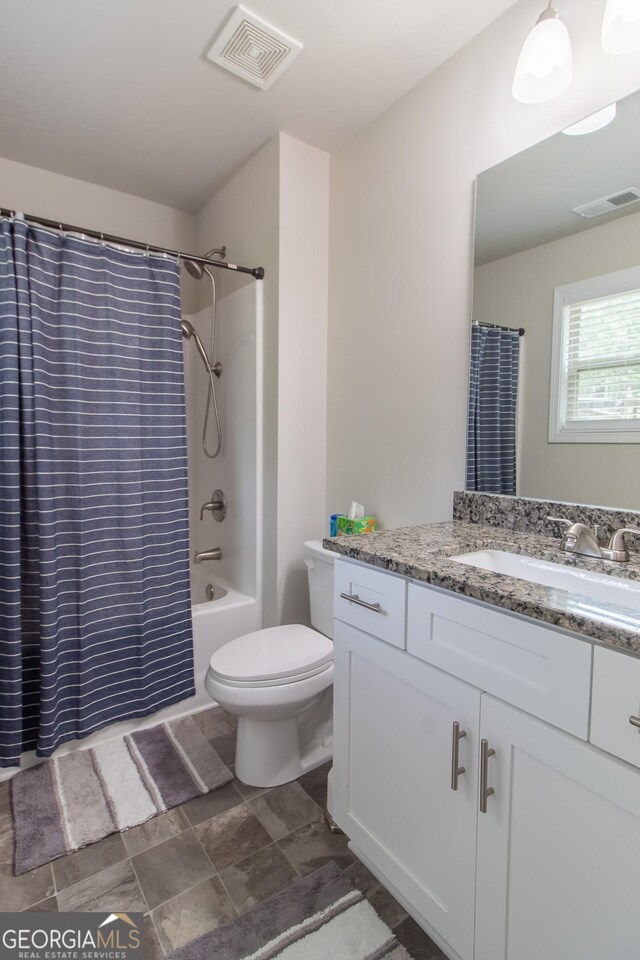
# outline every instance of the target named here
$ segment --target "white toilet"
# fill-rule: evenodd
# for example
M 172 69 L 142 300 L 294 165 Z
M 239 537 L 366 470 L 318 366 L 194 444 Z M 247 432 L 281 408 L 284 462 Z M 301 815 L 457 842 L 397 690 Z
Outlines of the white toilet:
M 312 628 L 298 624 L 272 627 L 236 638 L 223 646 L 212 656 L 205 680 L 205 689 L 221 707 L 239 718 L 235 765 L 236 777 L 248 785 L 270 787 L 291 781 L 330 759 L 332 755 L 333 611 L 333 566 L 335 554 L 323 548 L 321 541 L 309 541 L 304 544 L 304 556 L 308 574 Z

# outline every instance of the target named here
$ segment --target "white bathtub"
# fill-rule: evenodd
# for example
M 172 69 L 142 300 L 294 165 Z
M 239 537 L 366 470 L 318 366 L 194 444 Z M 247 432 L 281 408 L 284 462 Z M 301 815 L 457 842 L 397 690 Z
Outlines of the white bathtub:
M 193 567 L 192 576 L 194 655 L 196 686 L 196 696 L 182 703 L 190 706 L 191 710 L 211 705 L 212 701 L 204 688 L 204 679 L 210 659 L 214 652 L 230 640 L 260 628 L 260 612 L 256 599 L 238 591 L 213 574 L 203 564 Z M 213 590 L 213 600 L 207 600 L 208 588 Z

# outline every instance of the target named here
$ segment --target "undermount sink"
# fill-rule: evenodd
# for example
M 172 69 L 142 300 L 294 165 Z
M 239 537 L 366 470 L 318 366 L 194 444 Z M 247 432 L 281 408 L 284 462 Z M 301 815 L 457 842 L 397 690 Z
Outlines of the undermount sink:
M 640 611 L 640 582 L 614 577 L 520 555 L 493 549 L 487 549 L 452 557 L 453 561 L 518 579 L 587 596 L 596 601 L 601 601 Z

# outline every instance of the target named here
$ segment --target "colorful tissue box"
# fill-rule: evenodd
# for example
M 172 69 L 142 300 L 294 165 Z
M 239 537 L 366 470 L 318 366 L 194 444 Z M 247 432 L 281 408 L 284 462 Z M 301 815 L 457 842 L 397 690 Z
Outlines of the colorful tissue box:
M 337 536 L 343 536 L 357 534 L 365 534 L 374 532 L 376 527 L 376 519 L 373 515 L 355 519 L 349 519 L 347 516 L 337 515 Z
M 338 534 L 338 529 L 337 525 L 338 517 L 346 517 L 346 515 L 336 513 L 330 516 L 330 537 L 336 537 Z

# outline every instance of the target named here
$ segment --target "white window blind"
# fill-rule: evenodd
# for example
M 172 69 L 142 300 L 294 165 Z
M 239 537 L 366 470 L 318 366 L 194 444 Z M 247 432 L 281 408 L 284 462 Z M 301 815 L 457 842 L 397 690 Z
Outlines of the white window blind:
M 592 279 L 556 290 L 550 431 L 550 440 L 558 442 L 640 442 L 640 269 L 635 269 Z
M 575 303 L 565 307 L 564 365 L 566 382 L 565 393 L 565 422 L 632 420 L 640 421 L 640 289 L 619 296 Z

